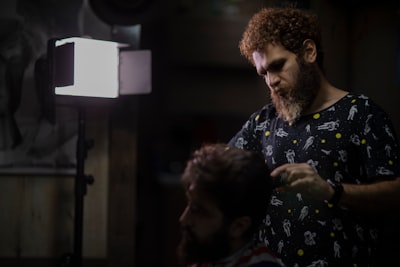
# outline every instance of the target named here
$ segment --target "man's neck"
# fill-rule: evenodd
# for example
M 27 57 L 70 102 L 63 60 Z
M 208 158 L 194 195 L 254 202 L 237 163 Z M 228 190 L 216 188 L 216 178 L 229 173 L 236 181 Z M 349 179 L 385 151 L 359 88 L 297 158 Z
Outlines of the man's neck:
M 310 107 L 306 110 L 305 111 L 303 115 L 310 114 L 320 111 L 327 108 L 331 106 L 345 96 L 345 95 L 349 93 L 346 91 L 333 86 L 323 77 L 321 79 L 321 88 L 317 94 L 313 102 Z

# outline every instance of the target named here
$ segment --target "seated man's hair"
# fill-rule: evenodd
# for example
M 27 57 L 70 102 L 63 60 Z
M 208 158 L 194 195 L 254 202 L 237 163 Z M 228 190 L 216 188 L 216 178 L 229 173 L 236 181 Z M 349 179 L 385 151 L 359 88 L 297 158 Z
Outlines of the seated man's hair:
M 231 220 L 241 216 L 249 216 L 252 220 L 252 225 L 248 231 L 248 235 L 253 235 L 260 225 L 265 216 L 273 188 L 271 179 L 268 168 L 262 155 L 257 152 L 239 149 L 222 144 L 206 144 L 193 153 L 192 157 L 188 162 L 182 177 L 183 184 L 186 190 L 193 183 L 216 202 L 226 219 Z

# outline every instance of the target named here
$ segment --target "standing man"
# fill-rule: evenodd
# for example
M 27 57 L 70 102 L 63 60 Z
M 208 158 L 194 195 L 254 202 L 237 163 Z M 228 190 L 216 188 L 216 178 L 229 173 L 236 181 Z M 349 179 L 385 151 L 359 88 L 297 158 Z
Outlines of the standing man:
M 264 80 L 269 90 L 272 101 L 250 116 L 239 132 L 228 143 L 239 148 L 261 152 L 270 167 L 271 175 L 281 184 L 273 193 L 263 227 L 258 236 L 289 266 L 379 266 L 378 258 L 379 214 L 400 207 L 400 149 L 393 126 L 386 113 L 366 95 L 352 93 L 335 87 L 327 81 L 323 69 L 323 53 L 320 28 L 316 16 L 304 10 L 290 8 L 264 8 L 251 18 L 240 42 L 240 50 Z
M 180 222 L 182 229 L 182 238 L 178 248 L 179 259 L 183 266 L 222 267 L 283 267 L 282 263 L 273 255 L 263 242 L 257 242 L 255 236 L 265 214 L 272 191 L 272 181 L 263 157 L 258 153 L 230 147 L 223 144 L 205 145 L 196 151 L 188 162 L 182 177 L 182 183 L 187 199 L 187 205 L 180 218 Z

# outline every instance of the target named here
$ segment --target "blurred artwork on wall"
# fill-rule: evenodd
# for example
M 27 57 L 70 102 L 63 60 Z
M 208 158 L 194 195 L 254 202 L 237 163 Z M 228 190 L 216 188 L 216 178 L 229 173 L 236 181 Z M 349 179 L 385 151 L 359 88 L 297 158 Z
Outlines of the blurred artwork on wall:
M 63 0 L 59 1 L 43 0 L 32 1 L 28 0 L 4 0 L 0 12 L 0 169 L 0 174 L 73 174 L 76 162 L 77 122 L 77 114 L 73 109 L 66 107 L 49 108 L 45 105 L 46 95 L 38 87 L 38 81 L 34 71 L 39 71 L 37 61 L 46 54 L 47 43 L 48 39 L 59 36 L 79 35 L 81 31 L 80 26 L 80 15 L 83 0 Z

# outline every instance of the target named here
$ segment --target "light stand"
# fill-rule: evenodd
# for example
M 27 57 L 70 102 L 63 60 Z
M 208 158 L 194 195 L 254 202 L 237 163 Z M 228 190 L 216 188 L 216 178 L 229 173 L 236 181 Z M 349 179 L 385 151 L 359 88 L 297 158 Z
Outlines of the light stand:
M 82 267 L 84 197 L 87 191 L 87 185 L 94 182 L 92 175 L 85 175 L 85 162 L 88 150 L 93 146 L 93 142 L 85 138 L 86 118 L 85 107 L 92 106 L 103 106 L 109 104 L 116 98 L 121 95 L 146 94 L 151 92 L 151 52 L 147 50 L 132 50 L 127 44 L 75 37 L 60 39 L 53 39 L 48 41 L 48 55 L 49 87 L 58 104 L 78 107 L 78 138 L 76 150 L 77 163 L 74 189 L 75 199 L 74 234 L 73 253 L 65 254 L 56 267 Z
M 85 175 L 85 160 L 87 156 L 87 152 L 93 145 L 93 141 L 87 141 L 85 136 L 86 120 L 86 113 L 84 107 L 78 107 L 78 136 L 76 156 L 77 156 L 77 170 L 75 178 L 75 209 L 74 232 L 74 267 L 82 267 L 82 248 L 83 226 L 84 202 L 84 197 L 87 191 L 87 185 L 92 184 L 94 180 L 93 176 L 89 175 Z
M 78 136 L 76 154 L 77 163 L 76 172 L 74 183 L 75 204 L 74 229 L 74 234 L 73 253 L 64 255 L 56 267 L 81 267 L 82 265 L 83 224 L 84 208 L 84 197 L 86 194 L 88 184 L 93 184 L 94 180 L 93 175 L 85 175 L 85 161 L 87 157 L 87 150 L 93 147 L 93 140 L 86 140 L 86 111 L 84 107 L 78 106 Z

